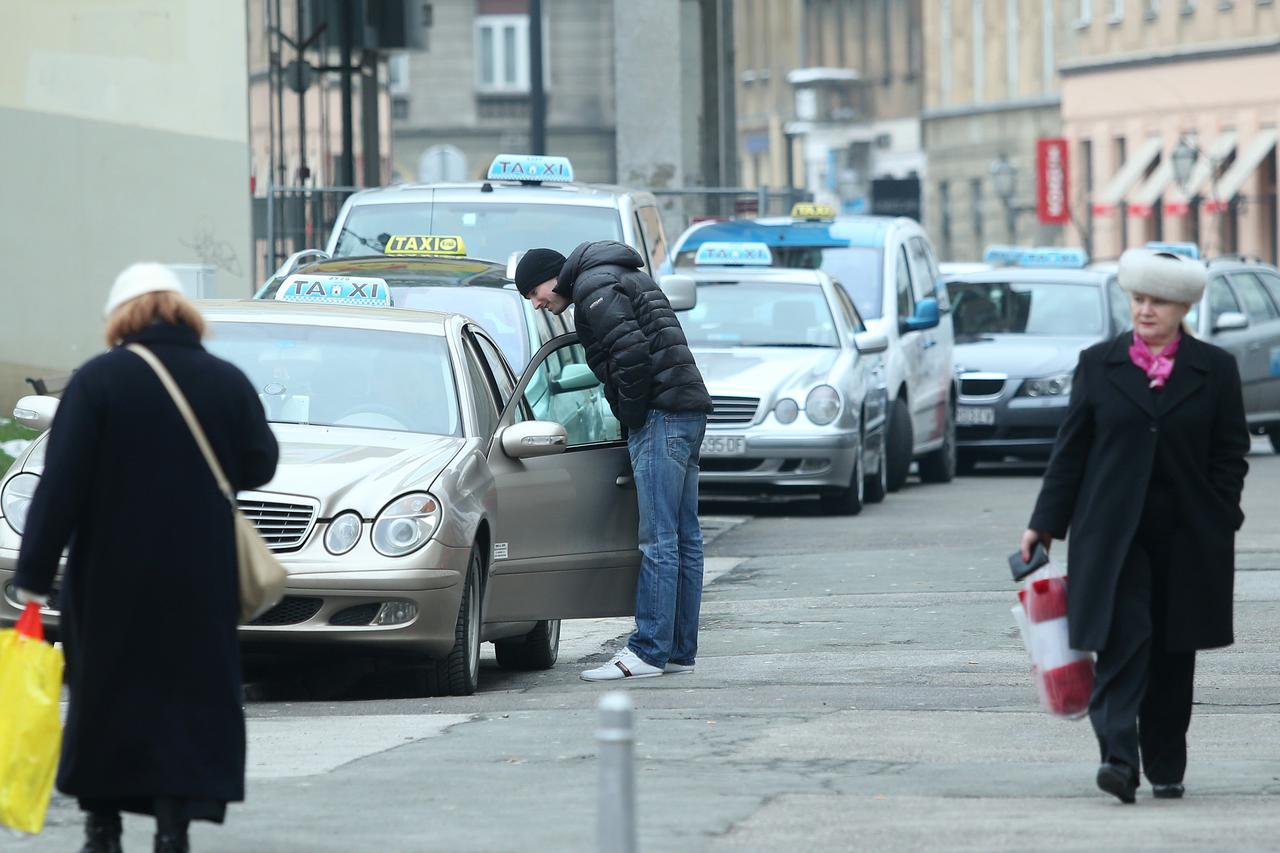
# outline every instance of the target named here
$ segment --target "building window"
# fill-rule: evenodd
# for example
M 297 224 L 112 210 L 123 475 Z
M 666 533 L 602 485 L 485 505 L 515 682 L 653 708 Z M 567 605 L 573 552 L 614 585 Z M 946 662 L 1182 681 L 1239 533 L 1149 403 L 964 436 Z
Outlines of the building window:
M 525 93 L 529 91 L 529 38 L 528 15 L 478 15 L 475 20 L 475 29 L 477 90 L 483 93 Z M 545 42 L 547 29 L 544 23 L 544 57 L 549 54 Z
M 393 120 L 403 121 L 409 119 L 409 99 L 405 97 L 396 96 L 391 98 L 391 116 Z
M 983 202 L 983 186 L 982 179 L 976 177 L 971 179 L 971 201 L 973 213 L 973 231 L 975 248 L 981 252 L 985 242 L 984 233 Z
M 1114 25 L 1123 22 L 1125 11 L 1125 0 L 1110 0 L 1110 10 L 1108 18 L 1108 23 Z
M 982 0 L 973 0 L 972 7 L 972 36 L 971 40 L 973 53 L 973 101 L 978 104 L 985 100 L 985 49 L 984 38 L 986 27 Z
M 943 256 L 949 258 L 951 253 L 952 229 L 950 202 L 950 187 L 948 181 L 941 181 L 938 186 L 940 217 L 940 234 Z
M 953 39 L 952 28 L 951 5 L 950 0 L 941 0 L 941 7 L 940 16 L 941 20 L 940 71 L 940 101 L 944 105 L 951 103 L 952 87 L 952 43 Z
M 1055 0 L 1043 0 L 1042 33 L 1042 54 L 1043 65 L 1042 69 L 1043 81 L 1042 90 L 1047 93 L 1056 90 L 1056 69 L 1055 46 L 1056 35 L 1055 20 Z
M 1148 21 L 1154 21 L 1158 16 L 1160 3 L 1159 0 L 1145 0 L 1144 19 Z
M 884 53 L 884 74 L 882 80 L 882 85 L 889 85 L 893 78 L 892 28 L 891 13 L 892 5 L 891 0 L 882 0 L 882 41 Z
M 1196 0 L 1181 0 L 1180 9 L 1180 14 L 1184 16 L 1194 15 L 1196 8 Z
M 1092 0 L 1078 0 L 1078 4 L 1077 8 L 1078 14 L 1075 24 L 1077 28 L 1087 27 L 1091 23 L 1093 11 L 1092 6 Z
M 388 93 L 392 96 L 407 96 L 410 92 L 410 58 L 408 53 L 392 53 L 388 58 Z
M 1020 35 L 1019 0 L 1006 0 L 1006 62 L 1007 66 L 1006 73 L 1008 96 L 1010 100 L 1017 98 L 1019 93 Z

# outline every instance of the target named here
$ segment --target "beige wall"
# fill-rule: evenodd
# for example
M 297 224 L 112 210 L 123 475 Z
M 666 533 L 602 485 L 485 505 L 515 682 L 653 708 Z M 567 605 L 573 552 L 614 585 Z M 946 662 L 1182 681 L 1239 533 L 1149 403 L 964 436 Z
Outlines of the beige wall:
M 0 213 L 0 249 L 7 261 L 5 281 L 0 285 L 0 413 L 27 389 L 22 377 L 69 370 L 101 349 L 101 307 L 113 276 L 129 262 L 147 258 L 170 263 L 210 263 L 217 267 L 217 292 L 227 296 L 249 291 L 249 222 L 245 28 L 244 4 L 208 3 L 201 0 L 123 0 L 119 2 L 16 0 L 5 4 L 5 26 L 0 32 L 0 136 L 5 142 L 0 184 L 9 200 Z

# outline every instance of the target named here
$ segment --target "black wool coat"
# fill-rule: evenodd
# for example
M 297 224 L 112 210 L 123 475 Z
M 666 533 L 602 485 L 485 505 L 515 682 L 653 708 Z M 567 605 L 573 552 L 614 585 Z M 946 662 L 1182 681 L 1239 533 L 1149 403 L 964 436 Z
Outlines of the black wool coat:
M 559 275 L 557 291 L 571 296 L 575 304 L 575 326 L 586 351 L 589 366 L 604 385 L 605 395 L 616 417 L 630 429 L 642 428 L 650 408 L 711 413 L 712 403 L 681 326 L 662 289 L 642 270 L 643 260 L 633 248 L 614 240 L 582 243 L 570 254 Z
M 86 362 L 66 388 L 49 436 L 44 469 L 30 508 L 15 579 L 18 586 L 41 594 L 50 590 L 64 546 L 71 546 L 59 601 L 70 703 L 58 776 L 58 789 L 72 796 L 113 799 L 167 797 L 238 802 L 244 795 L 245 741 L 238 635 L 238 588 L 231 512 L 178 410 L 150 367 L 138 356 L 119 347 Z M 156 325 L 128 340 L 148 346 L 171 372 L 189 400 L 234 489 L 259 487 L 273 477 L 279 452 L 254 389 L 238 368 L 204 351 L 195 333 L 183 326 Z
M 1168 569 L 1167 642 L 1169 650 L 1186 651 L 1229 645 L 1233 640 L 1234 535 L 1245 520 L 1240 505 L 1250 443 L 1237 364 L 1228 352 L 1184 334 L 1164 389 L 1151 391 L 1146 376 L 1130 359 L 1131 332 L 1083 351 L 1074 376 L 1070 401 L 1029 527 L 1063 539 L 1071 531 L 1068 597 L 1070 640 L 1076 650 L 1100 650 L 1105 646 L 1111 625 L 1117 582 L 1133 542 L 1152 475 L 1157 465 L 1178 506 L 1178 517 L 1171 522 L 1173 563 Z

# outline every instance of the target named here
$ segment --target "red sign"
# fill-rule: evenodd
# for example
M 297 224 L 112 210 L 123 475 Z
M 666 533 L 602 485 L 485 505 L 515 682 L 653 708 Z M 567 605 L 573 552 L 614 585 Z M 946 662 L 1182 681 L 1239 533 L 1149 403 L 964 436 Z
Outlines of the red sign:
M 1069 220 L 1068 194 L 1069 190 L 1067 152 L 1067 141 L 1062 138 L 1042 138 L 1037 141 L 1037 209 L 1039 221 L 1046 224 L 1066 224 Z
M 1170 216 L 1186 216 L 1189 212 L 1189 205 L 1186 201 L 1180 200 L 1172 200 L 1164 203 L 1164 214 Z

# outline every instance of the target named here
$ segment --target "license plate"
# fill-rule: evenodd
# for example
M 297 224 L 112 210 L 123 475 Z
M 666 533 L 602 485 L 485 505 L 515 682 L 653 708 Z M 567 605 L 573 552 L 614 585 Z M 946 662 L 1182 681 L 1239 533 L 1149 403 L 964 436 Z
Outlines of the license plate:
M 984 426 L 995 425 L 995 410 L 991 407 L 977 407 L 963 406 L 958 408 L 956 416 L 956 422 L 958 426 Z
M 705 436 L 701 445 L 701 456 L 728 456 L 741 455 L 745 453 L 745 436 Z

